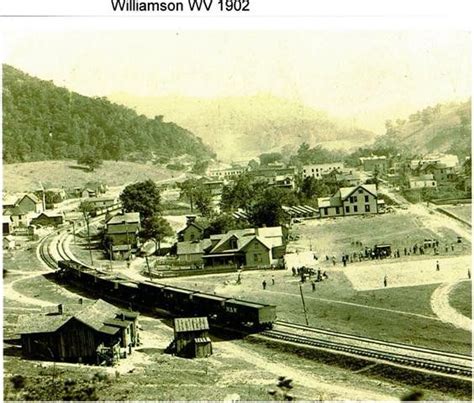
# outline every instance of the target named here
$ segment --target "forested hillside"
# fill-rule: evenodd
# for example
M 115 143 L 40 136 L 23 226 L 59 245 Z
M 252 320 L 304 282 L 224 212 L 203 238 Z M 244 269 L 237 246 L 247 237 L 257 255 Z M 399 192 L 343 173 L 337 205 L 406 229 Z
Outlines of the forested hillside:
M 397 144 L 404 147 L 414 153 L 422 154 L 429 152 L 446 152 L 456 154 L 462 158 L 471 154 L 471 100 L 466 102 L 456 103 L 438 104 L 434 106 L 427 107 L 409 116 L 408 119 L 399 119 L 395 121 L 389 120 L 386 123 L 386 135 L 379 138 L 376 144 L 380 145 Z
M 163 116 L 155 116 L 152 120 L 126 107 L 112 103 L 104 98 L 90 98 L 57 86 L 51 81 L 40 80 L 8 65 L 3 65 L 3 155 L 4 163 L 58 159 L 77 159 L 86 154 L 94 154 L 97 158 L 118 160 L 126 158 L 129 153 L 140 152 L 171 157 L 186 154 L 204 157 L 212 154 L 211 150 L 189 131 L 173 123 L 163 122 Z

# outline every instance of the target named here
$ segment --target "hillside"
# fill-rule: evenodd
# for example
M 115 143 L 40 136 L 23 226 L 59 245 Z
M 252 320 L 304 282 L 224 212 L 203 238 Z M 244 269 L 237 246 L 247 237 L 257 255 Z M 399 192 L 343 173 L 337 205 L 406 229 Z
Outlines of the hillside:
M 413 152 L 422 154 L 432 152 L 448 152 L 463 156 L 470 155 L 471 151 L 471 101 L 460 103 L 439 104 L 435 106 L 428 107 L 409 116 L 407 120 L 399 119 L 394 122 L 388 120 L 386 125 L 387 129 L 387 134 L 379 139 L 382 141 L 389 141 L 401 144 Z
M 38 190 L 42 184 L 45 188 L 64 188 L 70 189 L 76 186 L 82 187 L 88 182 L 98 181 L 105 183 L 110 187 L 121 186 L 126 184 L 149 179 L 157 182 L 175 179 L 181 174 L 150 164 L 142 164 L 126 161 L 104 161 L 103 165 L 92 172 L 82 169 L 76 165 L 75 161 L 61 160 L 63 161 L 42 161 L 7 164 L 3 166 L 3 190 L 10 193 L 19 193 Z
M 145 117 L 126 107 L 112 103 L 104 98 L 90 98 L 57 86 L 51 81 L 40 80 L 8 65 L 3 65 L 3 158 L 6 163 L 72 158 L 76 159 L 83 154 L 90 153 L 102 159 L 126 159 L 128 154 L 138 152 L 171 157 L 186 154 L 197 156 L 208 156 L 212 154 L 211 150 L 189 131 L 172 122 L 163 122 L 163 116 Z
M 276 151 L 294 152 L 303 141 L 311 145 L 321 144 L 329 148 L 346 148 L 351 145 L 355 146 L 372 141 L 375 135 L 369 131 L 353 128 L 349 124 L 329 117 L 324 113 L 308 107 L 300 103 L 266 94 L 244 97 L 231 97 L 211 99 L 172 96 L 162 97 L 138 97 L 120 92 L 109 97 L 114 101 L 133 106 L 140 113 L 151 116 L 160 111 L 177 123 L 200 136 L 206 144 L 209 144 L 222 159 L 235 159 L 241 156 L 256 156 L 263 152 Z

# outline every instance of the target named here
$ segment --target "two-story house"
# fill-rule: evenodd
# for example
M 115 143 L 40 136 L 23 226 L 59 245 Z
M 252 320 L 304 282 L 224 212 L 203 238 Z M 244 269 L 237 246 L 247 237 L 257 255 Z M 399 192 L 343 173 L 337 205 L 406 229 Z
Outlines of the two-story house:
M 136 254 L 140 246 L 139 233 L 141 228 L 140 221 L 140 214 L 137 212 L 129 212 L 131 213 L 118 214 L 110 218 L 106 223 L 106 227 L 105 231 L 106 237 L 106 245 L 107 251 L 110 257 L 115 260 L 122 260 L 131 258 Z
M 385 212 L 385 206 L 384 201 L 378 198 L 376 187 L 374 184 L 353 186 L 340 188 L 332 197 L 318 198 L 318 206 L 321 218 L 330 217 L 345 216 L 382 213 Z

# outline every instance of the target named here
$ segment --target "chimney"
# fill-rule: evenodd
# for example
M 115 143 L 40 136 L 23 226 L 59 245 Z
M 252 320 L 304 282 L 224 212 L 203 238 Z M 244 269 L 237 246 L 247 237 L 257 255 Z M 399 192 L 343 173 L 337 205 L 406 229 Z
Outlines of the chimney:
M 196 216 L 194 215 L 188 215 L 187 217 L 186 215 L 187 223 L 188 224 L 189 224 L 195 221 L 196 220 Z
M 259 234 L 259 228 L 257 227 L 254 228 L 255 234 L 255 236 L 258 236 Z
M 81 298 L 79 298 L 79 304 L 82 305 L 83 303 L 83 299 Z
M 58 314 L 61 315 L 63 314 L 63 304 L 58 304 Z

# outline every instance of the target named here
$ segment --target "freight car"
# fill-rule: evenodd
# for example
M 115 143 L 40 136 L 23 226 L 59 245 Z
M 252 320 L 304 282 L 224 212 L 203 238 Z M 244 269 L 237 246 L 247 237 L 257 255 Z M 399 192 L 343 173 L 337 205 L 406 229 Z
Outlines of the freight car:
M 58 265 L 61 276 L 67 281 L 71 281 L 85 288 L 99 292 L 128 305 L 139 305 L 150 310 L 158 309 L 167 311 L 174 315 L 183 316 L 207 316 L 211 323 L 255 330 L 270 328 L 276 319 L 276 309 L 274 305 L 263 304 L 199 292 L 198 291 L 151 282 L 135 282 L 99 271 L 72 261 L 60 261 Z

